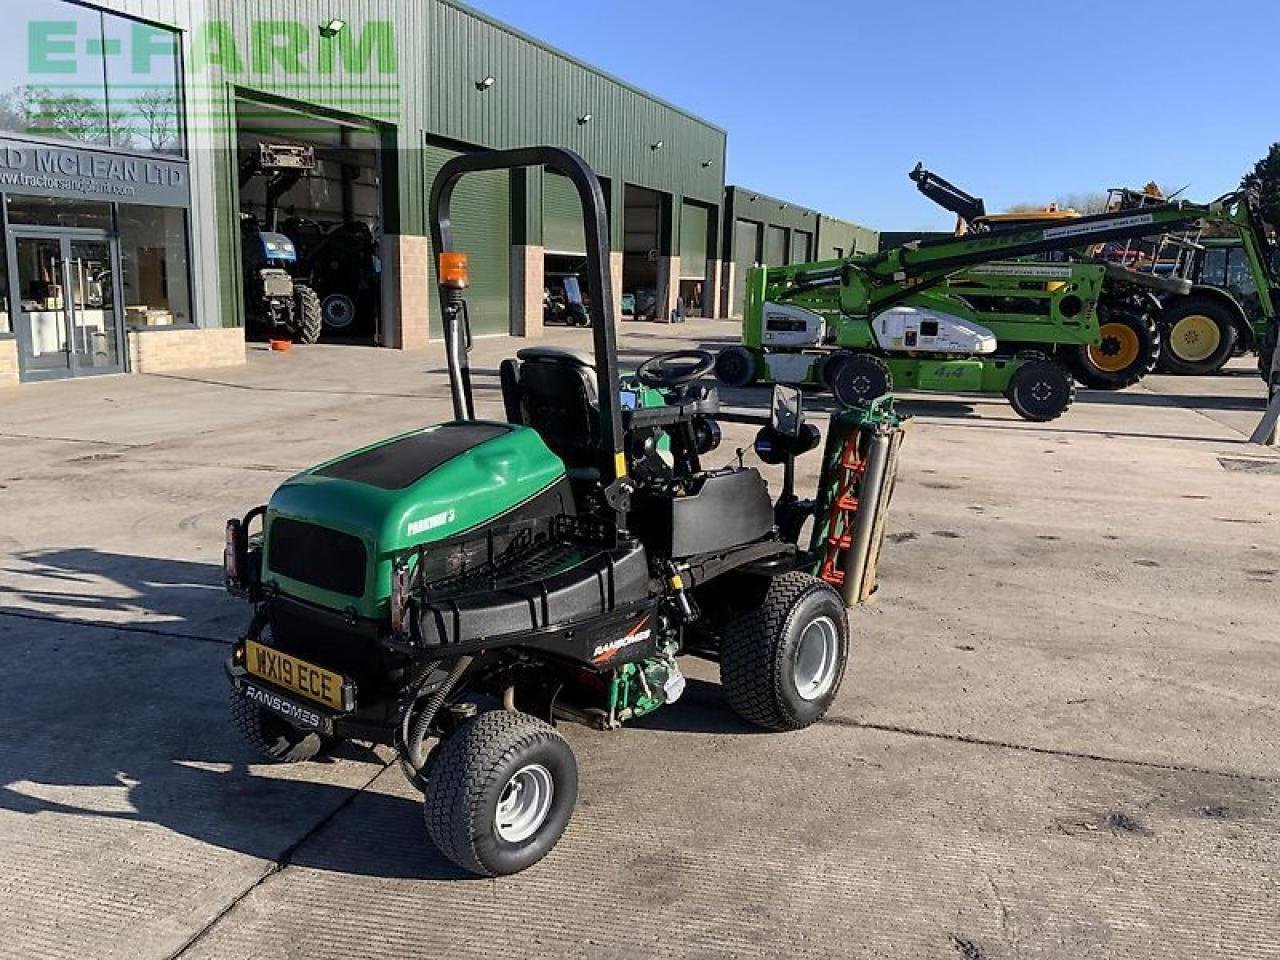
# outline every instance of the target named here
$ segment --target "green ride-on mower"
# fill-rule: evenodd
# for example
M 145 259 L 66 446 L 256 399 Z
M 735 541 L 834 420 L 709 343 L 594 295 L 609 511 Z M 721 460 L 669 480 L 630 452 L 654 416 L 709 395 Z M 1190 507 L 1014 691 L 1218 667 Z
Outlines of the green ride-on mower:
M 883 533 L 883 513 L 848 515 L 857 497 L 887 504 L 895 460 L 894 419 L 871 410 L 835 422 L 848 439 L 825 448 L 828 495 L 807 502 L 794 494 L 794 459 L 820 445 L 818 430 L 803 420 L 796 391 L 778 390 L 770 417 L 736 416 L 761 427 L 755 448 L 764 461 L 785 466 L 783 489 L 775 502 L 760 471 L 737 460 L 722 468 L 704 463 L 720 440 L 717 388 L 697 382 L 713 368 L 714 357 L 696 349 L 660 354 L 623 381 L 617 367 L 604 194 L 584 160 L 561 148 L 540 147 L 463 155 L 444 164 L 429 197 L 454 417 L 339 457 L 285 481 L 266 505 L 228 523 L 224 561 L 227 587 L 252 605 L 252 618 L 228 661 L 233 719 L 250 744 L 273 761 L 307 761 L 346 737 L 393 746 L 409 779 L 424 792 L 426 832 L 445 858 L 478 875 L 521 871 L 546 855 L 567 827 L 579 788 L 575 756 L 551 723 L 568 718 L 609 730 L 679 700 L 686 684 L 676 656 L 690 654 L 717 661 L 728 704 L 751 724 L 778 732 L 806 727 L 824 716 L 840 687 L 850 650 L 845 601 L 865 596 Z M 528 346 L 500 365 L 505 419 L 477 419 L 470 376 L 465 256 L 453 250 L 452 199 L 463 174 L 547 165 L 571 179 L 583 203 L 590 297 L 597 310 L 592 354 L 550 346 Z M 812 516 L 815 547 L 798 547 L 799 530 Z

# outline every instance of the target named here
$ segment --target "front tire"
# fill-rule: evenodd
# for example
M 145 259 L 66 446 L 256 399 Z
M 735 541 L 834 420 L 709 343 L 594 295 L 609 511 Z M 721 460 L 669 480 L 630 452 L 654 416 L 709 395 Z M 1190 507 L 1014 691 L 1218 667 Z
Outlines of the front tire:
M 239 690 L 232 688 L 230 710 L 233 723 L 246 743 L 265 760 L 280 763 L 297 763 L 315 759 L 333 742 L 317 732 L 301 730 L 247 698 Z
M 300 284 L 295 284 L 294 293 L 295 320 L 298 341 L 303 344 L 315 344 L 320 338 L 323 327 L 323 315 L 320 298 L 313 288 Z
M 1017 414 L 1024 419 L 1034 422 L 1049 422 L 1059 417 L 1069 409 L 1075 398 L 1075 382 L 1062 364 L 1041 355 L 1024 360 L 1011 377 L 1006 393 L 1006 398 Z
M 1101 316 L 1099 325 L 1100 343 L 1081 346 L 1076 356 L 1075 376 L 1084 386 L 1101 390 L 1120 390 L 1137 383 L 1154 370 L 1160 354 L 1161 346 L 1159 328 L 1153 319 L 1146 314 L 1111 308 Z
M 1191 295 L 1178 298 L 1167 304 L 1161 315 L 1161 367 L 1171 373 L 1186 375 L 1204 375 L 1217 373 L 1233 355 L 1238 335 L 1232 310 L 1212 297 Z
M 807 573 L 794 571 L 772 579 L 761 604 L 732 620 L 723 631 L 720 668 L 722 686 L 731 708 L 745 720 L 766 730 L 781 731 L 802 729 L 820 720 L 833 702 L 846 669 L 849 642 L 845 608 L 834 588 Z
M 830 389 L 842 407 L 865 407 L 878 398 L 892 392 L 893 388 L 892 374 L 884 360 L 872 354 L 864 353 L 836 354 L 823 370 L 830 379 Z
M 741 345 L 726 347 L 718 354 L 714 370 L 716 378 L 724 385 L 733 388 L 744 388 L 754 383 L 758 377 L 756 356 L 752 351 Z
M 511 874 L 528 868 L 548 854 L 564 832 L 576 802 L 578 786 L 577 763 L 566 741 L 550 725 L 529 715 L 505 711 L 484 712 L 465 723 L 439 747 L 426 787 L 424 809 L 427 834 L 445 858 L 467 871 L 484 877 Z

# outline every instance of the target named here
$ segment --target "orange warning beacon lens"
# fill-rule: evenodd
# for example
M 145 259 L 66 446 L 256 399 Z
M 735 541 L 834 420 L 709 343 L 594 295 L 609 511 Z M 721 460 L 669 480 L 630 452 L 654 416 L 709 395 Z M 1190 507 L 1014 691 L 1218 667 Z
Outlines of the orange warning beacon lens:
M 457 289 L 465 289 L 469 283 L 468 257 L 465 253 L 453 252 L 444 252 L 439 255 L 438 262 L 438 276 L 440 285 Z

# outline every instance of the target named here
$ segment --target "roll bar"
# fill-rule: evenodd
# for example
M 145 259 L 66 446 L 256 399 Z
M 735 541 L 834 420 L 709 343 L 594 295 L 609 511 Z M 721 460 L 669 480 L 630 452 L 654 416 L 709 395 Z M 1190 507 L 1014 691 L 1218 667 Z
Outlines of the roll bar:
M 451 207 L 455 188 L 464 175 L 478 172 L 544 166 L 570 178 L 582 203 L 588 271 L 588 289 L 593 303 L 593 346 L 601 424 L 601 467 L 605 476 L 615 480 L 625 477 L 619 373 L 617 365 L 614 303 L 609 260 L 607 209 L 601 183 L 590 166 L 576 152 L 560 147 L 540 146 L 462 154 L 443 164 L 432 185 L 429 204 L 431 239 L 435 255 L 454 251 Z M 443 327 L 455 418 L 462 420 L 475 419 L 474 402 L 467 351 L 470 347 L 470 333 L 464 299 L 443 285 L 439 289 Z

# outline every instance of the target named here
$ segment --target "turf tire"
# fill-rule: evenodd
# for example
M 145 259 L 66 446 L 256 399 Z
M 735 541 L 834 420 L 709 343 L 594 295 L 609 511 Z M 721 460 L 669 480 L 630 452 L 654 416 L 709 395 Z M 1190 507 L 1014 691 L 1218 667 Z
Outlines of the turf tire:
M 759 604 L 728 622 L 721 635 L 720 677 L 724 693 L 731 708 L 747 722 L 771 731 L 798 730 L 817 722 L 824 715 L 838 692 L 847 664 L 849 645 L 848 629 L 843 601 L 830 585 L 804 572 L 793 571 L 773 579 Z M 822 696 L 807 700 L 800 695 L 795 678 L 796 661 L 805 627 L 826 617 L 836 629 L 839 651 L 833 681 Z
M 576 760 L 566 741 L 548 724 L 529 715 L 507 711 L 489 711 L 467 721 L 439 747 L 433 760 L 424 798 L 424 817 L 428 835 L 441 854 L 460 868 L 481 877 L 511 874 L 528 868 L 549 853 L 564 832 L 576 803 L 578 784 Z M 534 834 L 515 844 L 499 836 L 495 818 L 504 790 L 519 770 L 536 763 L 551 773 L 553 785 L 551 808 Z
M 332 744 L 332 740 L 314 731 L 301 730 L 244 696 L 240 691 L 232 688 L 230 702 L 230 710 L 233 723 L 247 744 L 266 760 L 279 763 L 297 763 L 314 759 Z

